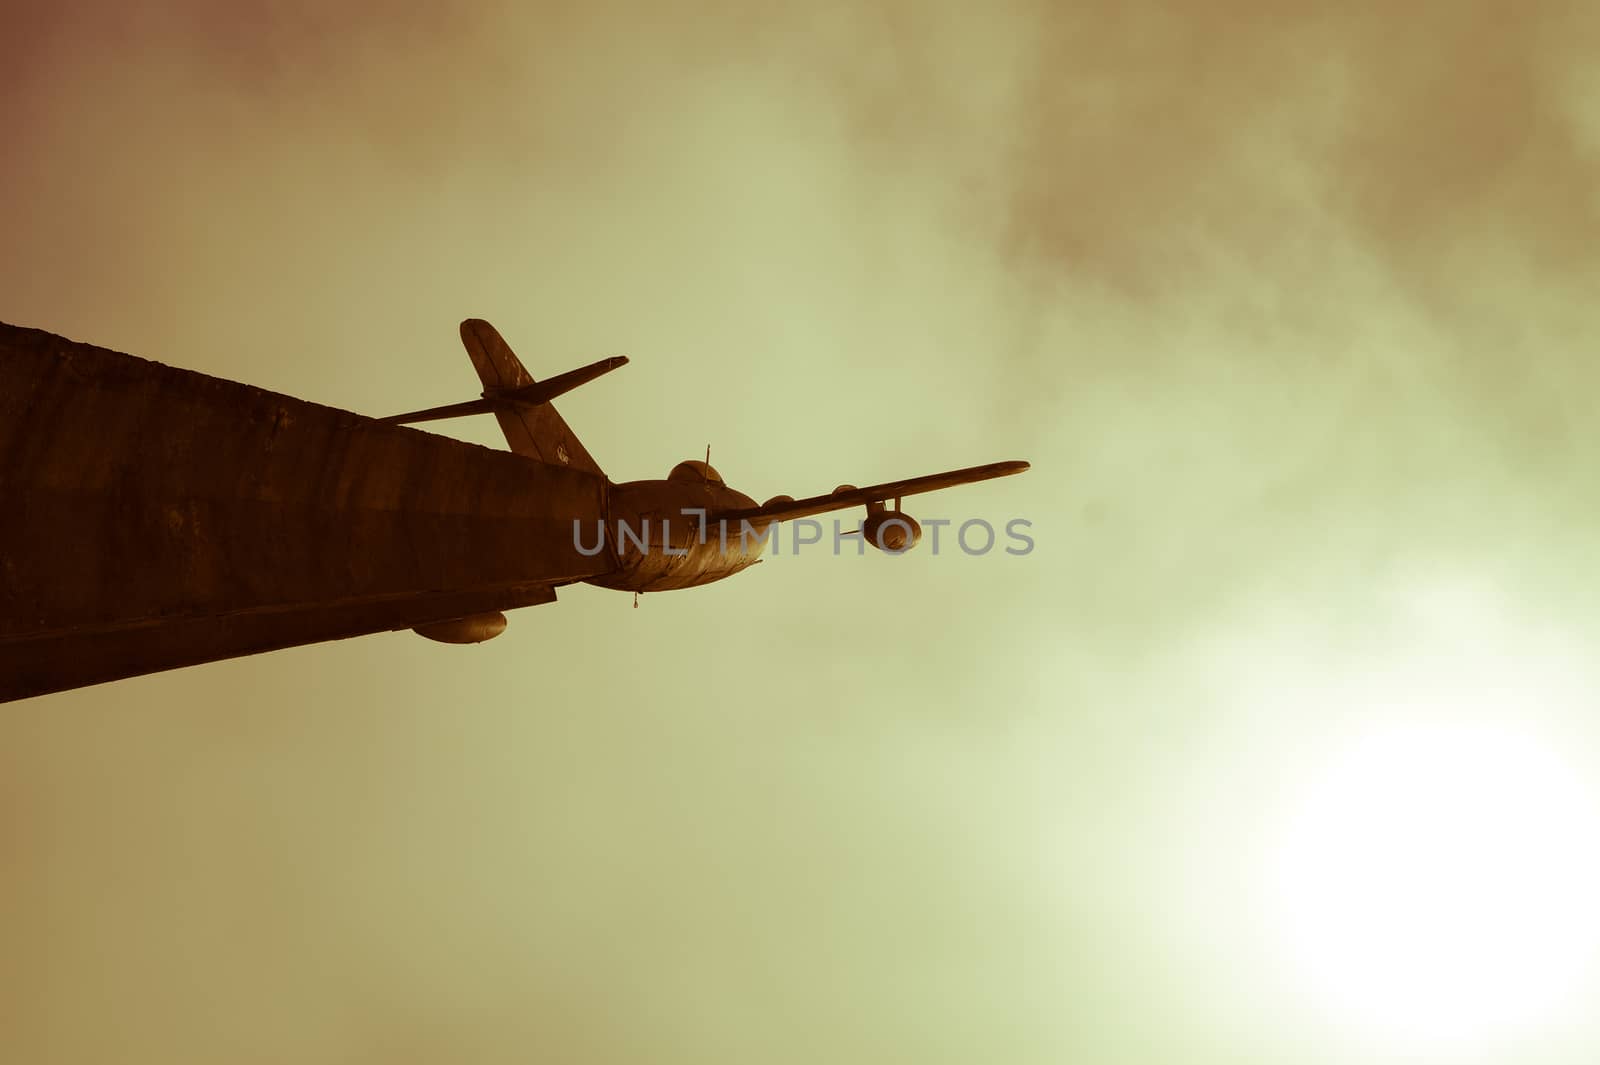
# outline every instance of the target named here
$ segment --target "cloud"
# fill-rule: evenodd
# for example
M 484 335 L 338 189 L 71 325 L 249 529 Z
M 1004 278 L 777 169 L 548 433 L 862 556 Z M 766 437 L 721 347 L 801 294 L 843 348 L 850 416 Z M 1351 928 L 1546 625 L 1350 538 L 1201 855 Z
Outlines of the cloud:
M 426 649 L 404 634 L 243 660 L 45 700 L 7 718 L 4 757 L 15 902 L 0 917 L 17 950 L 6 980 L 47 1000 L 23 1030 L 24 1053 L 210 1060 L 243 1046 L 302 1060 L 522 1060 L 540 1046 L 573 1061 L 923 1060 L 1006 1061 L 1307 1060 L 1294 1032 L 1220 1030 L 1200 990 L 1160 936 L 1179 769 L 1200 782 L 1227 775 L 1229 750 L 1261 747 L 1260 710 L 1229 702 L 1287 632 L 1337 665 L 1408 641 L 1384 603 L 1418 574 L 1462 571 L 1530 616 L 1593 627 L 1571 575 L 1586 566 L 1596 341 L 1596 112 L 1585 96 L 1596 18 L 1577 4 L 1360 4 L 1293 12 L 1262 3 L 1063 6 L 976 5 L 510 4 L 402 12 L 371 3 L 39 8 L 5 48 L 7 146 L 0 318 L 374 414 L 449 402 L 476 391 L 453 330 L 467 314 L 491 316 L 540 374 L 627 352 L 629 369 L 561 399 L 563 413 L 614 477 L 654 476 L 705 448 L 734 485 L 764 499 L 999 458 L 1030 458 L 1032 473 L 926 501 L 922 516 L 1030 517 L 1039 546 L 1021 568 L 957 559 L 778 559 L 729 584 L 627 606 L 577 589 L 482 649 Z M 1289 708 L 1271 735 L 1313 728 Z

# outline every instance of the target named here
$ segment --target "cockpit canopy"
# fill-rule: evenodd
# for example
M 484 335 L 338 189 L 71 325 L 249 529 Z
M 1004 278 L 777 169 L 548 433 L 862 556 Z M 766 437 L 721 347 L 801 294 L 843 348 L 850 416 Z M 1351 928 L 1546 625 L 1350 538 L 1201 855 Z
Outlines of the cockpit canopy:
M 688 460 L 677 464 L 666 477 L 669 482 L 692 483 L 710 483 L 720 485 L 724 484 L 721 475 L 706 462 L 698 460 Z

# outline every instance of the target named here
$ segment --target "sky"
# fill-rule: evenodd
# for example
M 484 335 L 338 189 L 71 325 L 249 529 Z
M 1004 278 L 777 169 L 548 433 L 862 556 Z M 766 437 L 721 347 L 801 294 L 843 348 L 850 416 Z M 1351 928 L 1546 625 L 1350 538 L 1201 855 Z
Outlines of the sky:
M 0 1057 L 28 1062 L 951 1062 L 1593 1062 L 1600 1028 L 1570 1004 L 1538 1022 L 1423 1044 L 1377 1036 L 1318 995 L 1264 914 L 1305 783 L 1395 720 L 1512 731 L 1588 782 L 1600 775 L 1591 569 L 1600 314 L 1600 12 L 1577 2 L 1257 5 L 1217 4 L 482 4 L 450 12 L 335 3 L 12 6 L 0 37 L 0 319 L 373 416 L 463 400 L 479 388 L 455 334 L 463 317 L 493 320 L 537 377 L 623 353 L 631 365 L 560 400 L 562 414 L 614 480 L 656 477 L 707 448 L 729 484 L 760 500 L 1022 457 L 1031 473 L 918 499 L 916 516 L 1032 522 L 1031 554 L 791 555 L 700 590 L 643 597 L 575 587 L 480 647 L 447 647 L 399 632 L 225 662 L 7 705 L 0 719 Z M 438 428 L 500 447 L 490 418 Z M 1600 993 L 1600 969 L 1566 982 L 1568 999 Z M 1560 843 L 1593 856 L 1600 833 Z

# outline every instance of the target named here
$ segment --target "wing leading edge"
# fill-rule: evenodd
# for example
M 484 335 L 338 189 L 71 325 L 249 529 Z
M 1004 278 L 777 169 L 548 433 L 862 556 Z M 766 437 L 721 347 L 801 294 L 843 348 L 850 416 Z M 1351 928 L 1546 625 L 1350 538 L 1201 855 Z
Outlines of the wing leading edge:
M 781 498 L 758 507 L 729 510 L 707 514 L 706 521 L 743 521 L 767 523 L 786 521 L 814 515 L 1016 474 L 1027 471 L 1031 465 L 1026 461 L 1012 460 L 987 464 L 860 488 L 847 487 L 828 494 L 793 500 Z

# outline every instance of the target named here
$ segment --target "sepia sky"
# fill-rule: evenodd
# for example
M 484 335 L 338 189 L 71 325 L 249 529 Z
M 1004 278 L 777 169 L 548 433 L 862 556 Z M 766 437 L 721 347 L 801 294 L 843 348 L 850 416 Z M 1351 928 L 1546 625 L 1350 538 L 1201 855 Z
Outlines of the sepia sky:
M 1354 1024 L 1304 979 L 1264 901 L 1303 786 L 1376 727 L 1462 721 L 1553 751 L 1581 781 L 1600 779 L 1595 465 L 1600 453 L 1600 13 L 1584 3 L 1273 4 L 504 4 L 404 14 L 378 3 L 191 3 L 23 5 L 0 17 L 0 319 L 374 416 L 473 398 L 479 389 L 455 332 L 462 317 L 494 321 L 537 377 L 623 353 L 631 365 L 560 400 L 561 412 L 614 480 L 656 477 L 705 449 L 732 486 L 762 500 L 1019 457 L 1031 473 L 910 501 L 916 516 L 1033 522 L 1032 555 L 833 556 L 814 549 L 700 590 L 642 598 L 578 586 L 481 647 L 441 647 L 404 632 L 259 656 L 12 704 L 0 709 L 0 1059 L 19 1062 L 512 1062 L 1323 1065 L 1395 1061 L 1594 1062 L 1600 967 L 1577 973 L 1542 1020 L 1422 1046 Z M 437 428 L 501 447 L 490 418 Z

